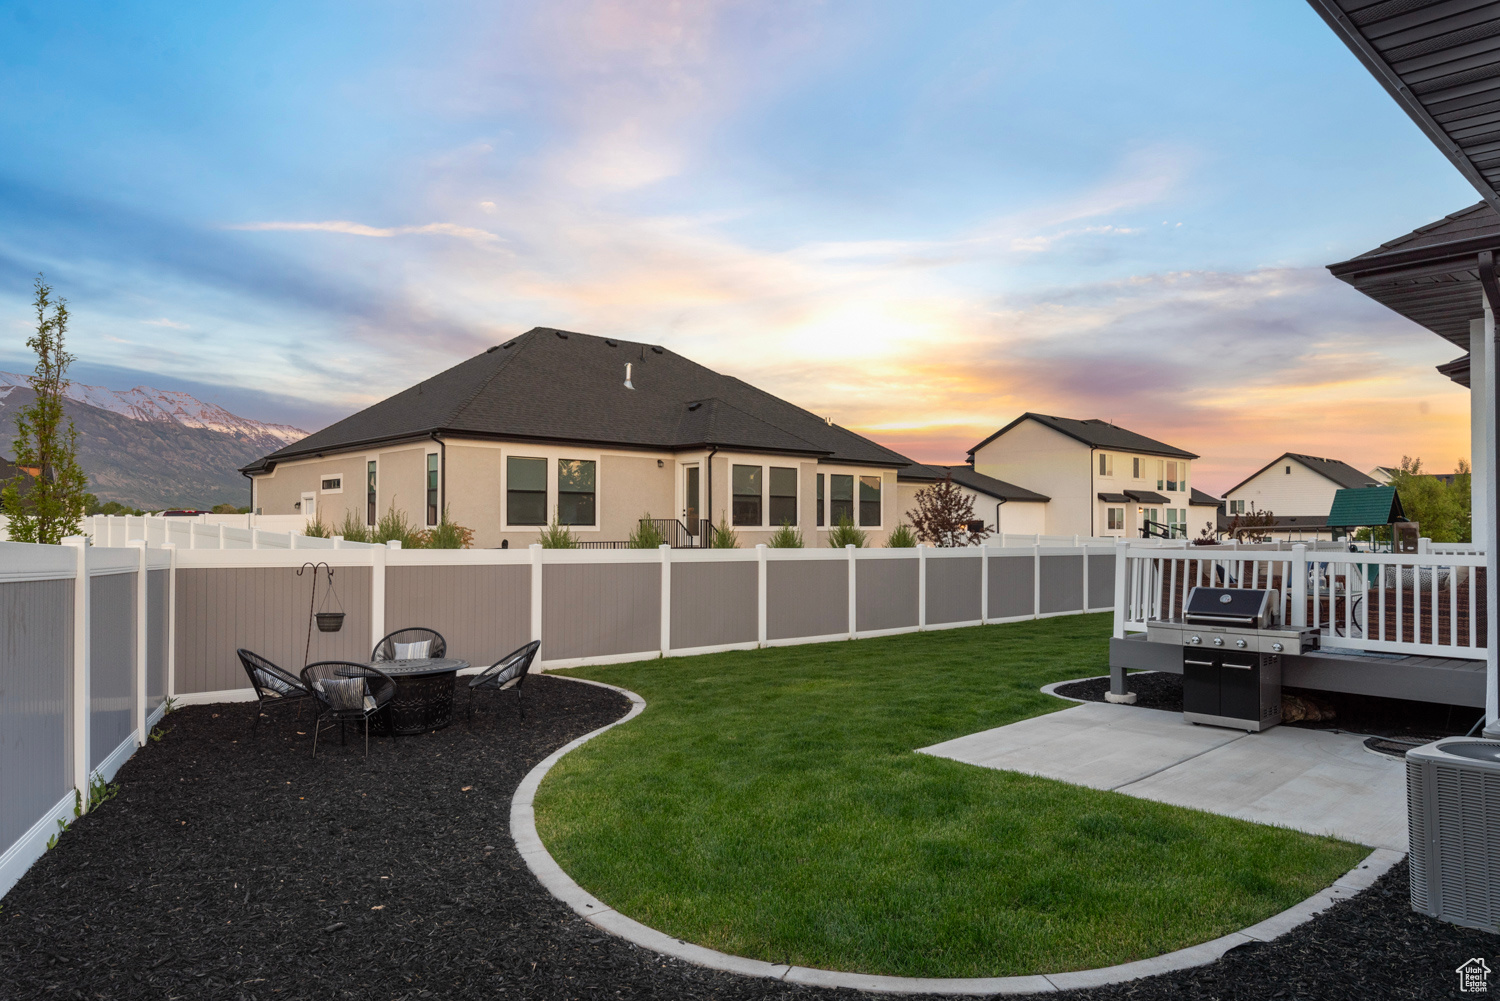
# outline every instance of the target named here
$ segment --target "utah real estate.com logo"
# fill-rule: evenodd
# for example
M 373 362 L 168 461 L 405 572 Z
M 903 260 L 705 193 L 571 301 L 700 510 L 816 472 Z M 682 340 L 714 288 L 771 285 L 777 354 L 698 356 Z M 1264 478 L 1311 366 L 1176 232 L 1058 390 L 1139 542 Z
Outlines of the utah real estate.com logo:
M 1459 979 L 1459 991 L 1465 993 L 1488 993 L 1489 986 L 1488 981 L 1491 971 L 1484 959 L 1475 957 L 1457 968 L 1457 972 Z

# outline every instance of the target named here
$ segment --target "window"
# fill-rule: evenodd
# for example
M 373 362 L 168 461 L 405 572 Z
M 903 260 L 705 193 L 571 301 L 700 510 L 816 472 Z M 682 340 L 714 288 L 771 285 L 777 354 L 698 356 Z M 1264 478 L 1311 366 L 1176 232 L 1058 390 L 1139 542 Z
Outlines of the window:
M 1178 510 L 1169 508 L 1166 511 L 1166 523 L 1168 528 L 1169 534 L 1175 537 L 1179 534 Z M 1174 464 L 1169 463 L 1169 466 Z
M 1290 476 L 1291 470 L 1291 466 L 1288 464 L 1285 468 L 1285 474 Z
M 797 486 L 798 470 L 794 468 L 778 467 L 770 467 L 769 472 L 769 524 L 775 526 L 785 523 L 793 526 L 797 526 Z
M 854 520 L 853 495 L 853 476 L 845 474 L 830 474 L 830 494 L 828 518 L 830 525 L 836 526 L 847 520 L 852 524 Z
M 514 526 L 540 526 L 547 524 L 547 491 L 546 476 L 547 460 L 543 458 L 508 456 L 506 466 L 507 512 L 506 519 L 508 524 Z
M 437 453 L 428 453 L 427 458 L 426 493 L 427 525 L 433 526 L 439 523 L 438 470 L 439 457 Z
M 324 491 L 336 492 L 341 490 L 341 477 L 326 477 L 321 479 L 321 489 Z
M 370 459 L 367 463 L 367 524 L 372 526 L 377 523 L 377 462 Z
M 1138 457 L 1134 457 L 1132 460 L 1132 478 L 1139 480 L 1142 474 L 1142 460 Z
M 1113 476 L 1113 455 L 1101 452 L 1098 457 L 1099 463 L 1099 476 Z
M 762 470 L 760 466 L 734 465 L 732 469 L 732 523 L 737 526 L 762 526 Z
M 1188 483 L 1188 462 L 1184 461 L 1179 463 L 1179 489 L 1183 492 L 1188 492 L 1189 488 Z
M 1245 513 L 1245 500 L 1241 499 L 1229 501 L 1229 514 L 1242 515 Z
M 819 472 L 816 476 L 816 527 L 825 527 L 825 475 Z
M 1166 462 L 1166 478 L 1165 489 L 1169 491 L 1174 492 L 1179 489 L 1178 476 L 1178 469 L 1179 463 L 1173 459 Z
M 596 483 L 595 462 L 591 460 L 558 459 L 558 522 L 563 525 L 593 526 L 595 522 L 596 495 L 595 491 Z
M 1160 459 L 1156 461 L 1156 474 L 1157 484 L 1156 489 L 1161 490 L 1165 488 L 1165 461 Z
M 1114 531 L 1120 531 L 1124 530 L 1124 508 L 1118 507 L 1111 507 L 1107 509 L 1108 529 Z
M 860 476 L 859 481 L 859 524 L 866 527 L 879 526 L 881 522 L 881 476 Z

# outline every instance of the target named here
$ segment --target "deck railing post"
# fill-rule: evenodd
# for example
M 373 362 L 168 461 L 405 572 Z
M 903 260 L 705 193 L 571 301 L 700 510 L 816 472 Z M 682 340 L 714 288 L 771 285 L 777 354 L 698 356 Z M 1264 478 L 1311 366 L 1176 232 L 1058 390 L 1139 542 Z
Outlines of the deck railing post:
M 1295 627 L 1307 626 L 1307 601 L 1308 567 L 1307 546 L 1301 542 L 1292 546 L 1293 557 L 1290 564 L 1292 581 L 1287 582 L 1291 600 L 1291 625 Z
M 1128 560 L 1129 544 L 1124 538 L 1115 542 L 1115 580 L 1113 637 L 1123 639 L 1125 636 L 1125 626 L 1127 619 L 1128 583 Z

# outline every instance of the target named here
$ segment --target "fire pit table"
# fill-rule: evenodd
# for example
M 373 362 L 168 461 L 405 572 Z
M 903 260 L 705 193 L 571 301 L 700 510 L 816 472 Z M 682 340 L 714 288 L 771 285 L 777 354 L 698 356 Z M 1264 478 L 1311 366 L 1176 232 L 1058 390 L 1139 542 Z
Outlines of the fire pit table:
M 396 693 L 382 713 L 372 721 L 382 729 L 400 735 L 416 734 L 446 727 L 451 723 L 453 694 L 457 672 L 470 666 L 466 661 L 449 658 L 425 658 L 406 660 L 372 661 L 370 666 L 390 676 L 396 684 Z

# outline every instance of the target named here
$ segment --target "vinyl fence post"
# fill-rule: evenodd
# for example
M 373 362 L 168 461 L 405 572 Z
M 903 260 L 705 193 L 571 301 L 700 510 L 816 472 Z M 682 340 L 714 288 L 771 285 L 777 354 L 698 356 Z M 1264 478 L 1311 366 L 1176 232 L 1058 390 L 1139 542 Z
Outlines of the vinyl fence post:
M 757 644 L 763 648 L 768 642 L 768 619 L 767 580 L 768 576 L 767 565 L 768 554 L 766 545 L 758 544 L 756 548 L 757 568 Z
M 148 586 L 147 549 L 145 541 L 129 543 L 133 547 L 138 548 L 138 565 L 136 587 L 136 618 L 133 681 L 133 718 L 137 746 L 144 746 L 146 735 L 145 725 L 147 638 L 148 609 L 147 602 Z
M 169 555 L 166 619 L 167 629 L 165 656 L 166 660 L 164 686 L 164 697 L 175 696 L 175 657 L 177 633 L 176 624 L 176 594 L 177 548 L 174 543 L 166 542 L 162 547 Z
M 665 543 L 659 546 L 661 565 L 660 641 L 661 653 L 663 657 L 669 655 L 671 647 L 671 546 Z
M 855 637 L 857 626 L 857 583 L 856 560 L 857 546 L 848 543 L 846 550 L 848 562 L 847 581 L 848 607 L 847 611 L 848 621 L 848 636 L 851 640 Z
M 925 543 L 918 543 L 917 552 L 919 576 L 918 583 L 918 631 L 925 630 L 927 622 L 927 549 Z
M 1087 545 L 1085 543 L 1081 548 L 1082 560 L 1082 611 L 1085 615 L 1090 611 L 1089 578 L 1090 569 L 1089 565 L 1090 559 Z
M 370 550 L 371 560 L 371 637 L 369 645 L 372 650 L 384 638 L 385 632 L 386 582 L 387 547 L 377 545 Z
M 1307 549 L 1306 544 L 1298 543 L 1293 546 L 1293 559 L 1291 565 L 1292 578 L 1289 589 L 1291 597 L 1291 625 L 1298 627 L 1307 626 L 1307 605 L 1306 601 L 1308 577 Z
M 227 548 L 225 538 L 225 533 L 226 525 L 222 522 L 217 525 L 218 543 L 218 549 L 223 550 Z
M 543 626 L 543 588 L 542 583 L 543 547 L 538 543 L 534 543 L 529 546 L 531 557 L 531 607 L 530 611 L 531 627 L 531 640 L 538 641 L 542 640 Z
M 988 552 L 989 545 L 987 541 L 980 546 L 981 570 L 981 614 L 980 618 L 981 624 L 988 624 L 989 572 L 990 559 Z
M 81 537 L 68 537 L 62 544 L 74 546 L 76 556 L 73 619 L 73 657 L 70 713 L 72 759 L 72 785 L 81 793 L 88 789 L 89 757 L 89 729 L 90 689 L 89 680 L 90 596 L 86 540 Z M 82 808 L 87 811 L 88 799 L 85 794 L 82 798 Z
M 1041 556 L 1039 542 L 1033 548 L 1034 561 L 1033 574 L 1033 618 L 1039 618 L 1041 613 Z
M 1113 634 L 1114 638 L 1124 638 L 1127 618 L 1128 584 L 1128 561 L 1129 543 L 1122 539 L 1115 543 L 1114 623 Z

